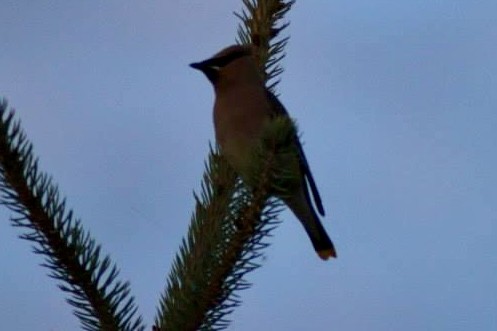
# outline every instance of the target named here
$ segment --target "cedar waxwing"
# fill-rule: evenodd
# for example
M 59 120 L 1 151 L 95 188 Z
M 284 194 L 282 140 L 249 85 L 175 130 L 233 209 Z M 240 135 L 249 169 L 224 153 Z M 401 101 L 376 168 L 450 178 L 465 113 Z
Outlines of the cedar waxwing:
M 216 140 L 227 160 L 243 179 L 245 171 L 250 165 L 254 147 L 259 142 L 265 123 L 276 116 L 288 116 L 287 112 L 276 96 L 267 89 L 259 73 L 252 51 L 252 46 L 244 45 L 233 45 L 222 50 L 207 60 L 189 65 L 204 73 L 215 89 L 214 121 Z M 293 142 L 295 152 L 298 159 L 298 165 L 294 161 L 295 170 L 299 175 L 300 179 L 294 189 L 285 196 L 279 196 L 298 218 L 304 227 L 319 257 L 325 260 L 331 257 L 336 257 L 336 251 L 319 218 L 311 202 L 310 191 L 318 212 L 324 217 L 324 211 L 319 194 L 294 126 Z

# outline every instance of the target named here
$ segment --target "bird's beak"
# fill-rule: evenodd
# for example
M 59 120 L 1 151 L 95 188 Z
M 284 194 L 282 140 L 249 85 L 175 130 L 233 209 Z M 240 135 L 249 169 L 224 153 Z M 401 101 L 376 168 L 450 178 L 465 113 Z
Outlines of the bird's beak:
M 196 63 L 191 63 L 189 66 L 193 68 L 198 70 L 203 71 L 203 70 L 205 67 L 203 64 L 203 62 L 194 62 Z
M 192 62 L 189 66 L 193 68 L 202 72 L 213 84 L 217 81 L 219 68 L 215 65 L 215 59 L 209 59 L 204 61 L 193 63 Z
M 219 68 L 218 65 L 218 59 L 216 58 L 212 58 L 199 62 L 191 63 L 190 66 L 191 67 L 195 69 L 199 70 L 203 72 L 206 72 L 213 69 L 216 70 Z

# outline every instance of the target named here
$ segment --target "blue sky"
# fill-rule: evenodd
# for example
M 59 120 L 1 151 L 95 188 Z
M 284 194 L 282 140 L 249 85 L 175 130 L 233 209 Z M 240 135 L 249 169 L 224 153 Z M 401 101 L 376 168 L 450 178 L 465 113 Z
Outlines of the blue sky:
M 318 260 L 295 216 L 286 211 L 266 253 L 264 267 L 248 276 L 254 287 L 242 293 L 243 304 L 233 315 L 232 330 L 433 330 L 497 330 L 497 185 L 497 60 L 497 1 L 298 1 L 287 17 L 291 22 L 284 73 L 278 89 L 282 101 L 299 124 L 308 158 L 327 210 L 324 222 L 338 249 L 339 259 L 329 262 Z M 121 268 L 123 278 L 130 281 L 141 312 L 150 327 L 173 258 L 187 228 L 194 203 L 191 190 L 198 190 L 209 141 L 213 141 L 212 114 L 213 91 L 206 79 L 187 64 L 207 57 L 234 41 L 237 20 L 231 13 L 242 6 L 236 1 L 141 2 L 125 1 L 86 2 L 66 1 L 35 2 L 6 0 L 0 12 L 0 93 L 15 107 L 44 170 L 52 175 L 72 208 Z M 0 229 L 0 317 L 3 329 L 28 330 L 75 330 L 79 326 L 54 281 L 48 278 L 39 257 L 32 254 L 28 243 L 15 238 L 20 233 L 8 224 L 9 212 L 2 208 Z

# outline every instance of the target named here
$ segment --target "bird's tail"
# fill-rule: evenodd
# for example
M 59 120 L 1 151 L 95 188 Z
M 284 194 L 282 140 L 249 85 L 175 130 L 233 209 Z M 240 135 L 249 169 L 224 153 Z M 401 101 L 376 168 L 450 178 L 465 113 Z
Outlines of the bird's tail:
M 303 191 L 300 196 L 284 199 L 286 203 L 302 224 L 306 231 L 316 252 L 322 260 L 326 260 L 331 257 L 336 258 L 337 256 L 336 251 L 333 244 L 308 198 Z

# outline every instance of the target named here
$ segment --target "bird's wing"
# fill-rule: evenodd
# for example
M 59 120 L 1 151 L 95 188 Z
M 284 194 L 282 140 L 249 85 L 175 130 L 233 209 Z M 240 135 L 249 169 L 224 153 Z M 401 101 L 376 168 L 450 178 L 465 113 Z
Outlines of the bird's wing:
M 325 214 L 320 195 L 313 177 L 308 163 L 301 144 L 296 131 L 295 131 L 294 136 L 294 142 L 297 147 L 298 154 L 300 166 L 304 174 L 306 180 L 310 187 L 315 204 L 319 212 L 323 216 Z M 268 100 L 270 104 L 272 110 L 275 116 L 284 116 L 289 117 L 288 113 L 283 105 L 274 94 L 270 90 L 266 90 Z M 308 197 L 308 190 L 307 185 L 304 185 L 304 191 Z

